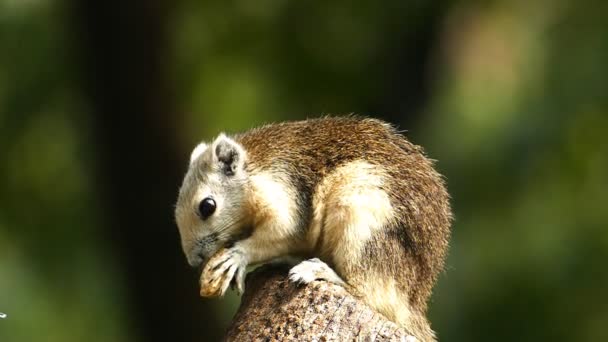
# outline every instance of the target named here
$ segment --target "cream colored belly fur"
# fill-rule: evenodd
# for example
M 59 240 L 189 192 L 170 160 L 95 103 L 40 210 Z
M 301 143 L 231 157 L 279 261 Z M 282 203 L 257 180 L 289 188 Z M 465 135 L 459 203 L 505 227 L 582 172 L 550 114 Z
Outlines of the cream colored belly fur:
M 320 255 L 327 257 L 340 276 L 371 306 L 391 319 L 401 323 L 407 322 L 410 315 L 407 304 L 408 300 L 405 294 L 400 292 L 394 279 L 387 279 L 374 273 L 348 272 L 359 264 L 363 247 L 376 231 L 384 228 L 395 216 L 388 194 L 383 189 L 389 188 L 385 181 L 387 176 L 381 166 L 372 165 L 364 161 L 354 161 L 338 168 L 326 177 L 317 188 L 313 201 L 313 219 L 309 230 L 308 241 Z
M 410 318 L 407 294 L 400 291 L 395 280 L 361 268 L 362 249 L 375 232 L 392 223 L 394 212 L 388 195 L 385 190 L 389 186 L 384 182 L 388 178 L 381 166 L 373 165 L 365 161 L 358 160 L 346 164 L 337 168 L 324 178 L 318 186 L 313 197 L 313 217 L 304 243 L 293 239 L 296 215 L 295 194 L 288 182 L 275 174 L 260 173 L 252 177 L 255 224 L 257 228 L 249 242 L 252 260 L 263 261 L 275 256 L 302 253 L 320 257 L 329 263 L 355 293 L 371 306 L 392 320 L 405 325 Z

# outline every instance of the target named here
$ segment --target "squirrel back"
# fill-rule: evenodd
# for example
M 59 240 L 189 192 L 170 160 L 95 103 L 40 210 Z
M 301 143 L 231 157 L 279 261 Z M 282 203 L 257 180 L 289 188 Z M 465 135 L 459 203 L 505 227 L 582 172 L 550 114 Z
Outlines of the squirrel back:
M 390 125 L 379 120 L 353 117 L 327 117 L 318 119 L 266 125 L 231 137 L 220 136 L 210 147 L 198 152 L 194 166 L 199 175 L 197 181 L 185 181 L 181 189 L 200 186 L 206 191 L 194 203 L 213 193 L 230 191 L 232 200 L 236 193 L 243 193 L 229 211 L 233 217 L 241 215 L 248 219 L 238 220 L 243 229 L 235 229 L 230 235 L 239 236 L 240 241 L 230 240 L 233 249 L 246 256 L 247 263 L 264 262 L 276 257 L 294 255 L 320 258 L 337 276 L 321 276 L 316 263 L 305 264 L 316 270 L 312 277 L 333 280 L 344 285 L 367 303 L 391 319 L 413 329 L 414 334 L 421 340 L 434 340 L 434 335 L 426 318 L 427 303 L 436 280 L 442 270 L 450 236 L 451 210 L 444 182 L 420 147 L 409 142 Z M 180 226 L 180 232 L 187 230 L 182 226 L 195 225 L 192 219 Z M 294 274 L 294 279 L 309 280 L 310 276 Z M 209 166 L 220 162 L 223 172 Z M 217 178 L 218 187 L 214 188 L 207 185 Z M 209 253 L 213 254 L 221 245 L 218 241 Z M 211 232 L 219 230 L 213 227 L 200 228 Z M 177 222 L 186 222 L 181 213 Z

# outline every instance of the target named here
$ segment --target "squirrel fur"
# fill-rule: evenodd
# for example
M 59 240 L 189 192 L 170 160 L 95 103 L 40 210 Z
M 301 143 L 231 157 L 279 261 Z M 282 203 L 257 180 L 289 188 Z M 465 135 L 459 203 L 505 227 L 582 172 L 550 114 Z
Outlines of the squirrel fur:
M 190 266 L 204 268 L 201 287 L 213 288 L 206 296 L 223 295 L 230 283 L 243 292 L 246 265 L 265 263 L 286 256 L 308 258 L 290 271 L 290 279 L 301 282 L 323 279 L 342 285 L 369 305 L 390 319 L 409 328 L 418 340 L 433 341 L 435 336 L 426 317 L 427 305 L 433 287 L 443 267 L 448 245 L 452 217 L 448 195 L 442 176 L 433 168 L 433 161 L 426 157 L 421 147 L 411 143 L 392 126 L 380 120 L 354 117 L 326 117 L 301 121 L 271 124 L 231 136 L 222 134 L 209 144 L 201 143 L 192 152 L 189 168 L 180 190 L 175 212 L 183 248 Z

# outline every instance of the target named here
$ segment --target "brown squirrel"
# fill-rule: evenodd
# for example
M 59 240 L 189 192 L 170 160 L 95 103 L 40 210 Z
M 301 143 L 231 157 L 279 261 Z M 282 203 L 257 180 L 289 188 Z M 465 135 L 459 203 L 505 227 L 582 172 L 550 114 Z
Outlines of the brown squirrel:
M 285 256 L 310 258 L 293 267 L 289 275 L 291 280 L 306 283 L 320 278 L 344 286 L 353 294 L 390 319 L 410 329 L 418 340 L 433 341 L 435 336 L 426 317 L 427 303 L 438 275 L 442 271 L 448 245 L 452 215 L 448 195 L 442 177 L 434 170 L 432 161 L 426 157 L 422 149 L 406 140 L 395 128 L 380 120 L 354 117 L 328 117 L 301 121 L 271 124 L 229 137 L 222 134 L 210 144 L 201 143 L 192 152 L 189 168 L 180 190 L 175 212 L 183 249 L 191 266 L 202 268 L 201 294 L 205 296 L 222 296 L 232 282 L 242 294 L 246 265 L 264 263 Z

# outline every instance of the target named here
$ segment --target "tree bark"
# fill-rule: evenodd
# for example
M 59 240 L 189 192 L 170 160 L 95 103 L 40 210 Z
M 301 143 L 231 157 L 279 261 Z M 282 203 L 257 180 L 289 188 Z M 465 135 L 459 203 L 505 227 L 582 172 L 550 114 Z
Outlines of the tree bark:
M 225 336 L 225 341 L 301 341 L 416 341 L 406 328 L 400 327 L 369 307 L 358 299 L 349 294 L 344 288 L 324 281 L 315 281 L 307 285 L 297 285 L 287 279 L 288 267 L 285 265 L 272 265 L 259 268 L 247 276 L 246 289 L 239 308 Z

